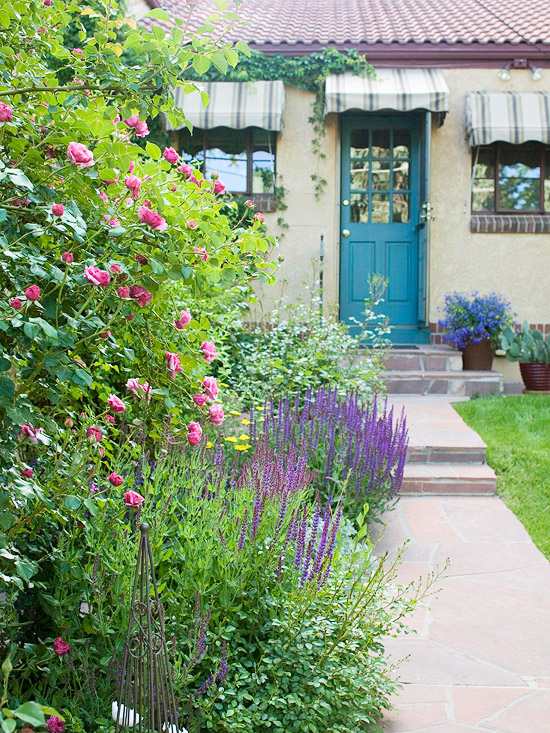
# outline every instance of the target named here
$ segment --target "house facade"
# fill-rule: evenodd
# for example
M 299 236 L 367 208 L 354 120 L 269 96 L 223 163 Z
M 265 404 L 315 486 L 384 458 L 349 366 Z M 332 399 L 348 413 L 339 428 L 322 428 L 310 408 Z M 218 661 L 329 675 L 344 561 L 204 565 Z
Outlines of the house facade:
M 545 0 L 419 0 L 409 3 L 393 0 L 242 0 L 235 9 L 243 21 L 229 34 L 268 54 L 302 55 L 328 47 L 359 50 L 375 68 L 375 77 L 343 75 L 326 78 L 323 158 L 313 151 L 314 130 L 308 121 L 316 95 L 278 82 L 210 83 L 210 108 L 201 111 L 197 95 L 189 95 L 180 102 L 196 126 L 191 153 L 202 152 L 207 174 L 216 171 L 237 191 L 255 200 L 259 209 L 265 208 L 267 228 L 282 236 L 277 254 L 284 258 L 277 287 L 266 290 L 260 299 L 264 311 L 281 295 L 294 300 L 318 277 L 322 257 L 325 305 L 337 309 L 342 320 L 359 316 L 373 273 L 388 279 L 385 308 L 391 318 L 395 343 L 424 343 L 441 340 L 437 325 L 444 294 L 451 291 L 499 291 L 511 301 L 516 316 L 550 333 L 550 4 Z M 149 0 L 196 27 L 215 9 L 210 0 Z M 285 188 L 284 232 L 277 223 L 282 212 L 271 211 L 273 177 Z M 317 195 L 311 174 L 327 181 L 323 193 Z M 134 13 L 146 9 L 145 0 L 133 0 Z

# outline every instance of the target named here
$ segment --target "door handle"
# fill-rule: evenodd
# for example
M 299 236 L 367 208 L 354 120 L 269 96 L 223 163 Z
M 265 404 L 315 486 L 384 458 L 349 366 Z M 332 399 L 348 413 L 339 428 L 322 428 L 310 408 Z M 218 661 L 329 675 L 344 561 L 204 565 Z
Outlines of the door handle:
M 343 229 L 341 233 L 343 238 L 349 238 L 351 234 L 351 231 L 348 229 Z

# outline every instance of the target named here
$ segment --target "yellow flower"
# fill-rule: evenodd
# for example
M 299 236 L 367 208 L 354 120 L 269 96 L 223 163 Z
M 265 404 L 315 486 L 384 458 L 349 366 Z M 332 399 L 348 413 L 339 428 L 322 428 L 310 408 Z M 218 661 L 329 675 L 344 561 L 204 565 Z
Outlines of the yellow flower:
M 235 410 L 231 410 L 230 412 L 229 410 L 229 414 L 233 416 L 240 416 L 241 413 L 240 412 Z
M 213 442 L 209 441 L 207 441 L 206 446 L 206 448 L 213 448 L 214 446 Z
M 244 418 L 241 420 L 241 424 L 246 426 L 250 425 L 250 420 L 248 418 Z
M 235 446 L 235 450 L 240 451 L 246 451 L 250 449 L 252 447 L 248 444 L 246 445 L 240 444 L 236 445 Z
M 250 436 L 248 434 L 244 434 L 244 433 L 239 436 L 239 440 L 244 441 L 250 440 Z
M 259 411 L 263 411 L 264 410 L 264 406 L 262 405 L 257 405 L 255 409 Z
M 224 439 L 228 442 L 235 443 L 237 442 L 237 438 L 234 436 L 229 436 Z

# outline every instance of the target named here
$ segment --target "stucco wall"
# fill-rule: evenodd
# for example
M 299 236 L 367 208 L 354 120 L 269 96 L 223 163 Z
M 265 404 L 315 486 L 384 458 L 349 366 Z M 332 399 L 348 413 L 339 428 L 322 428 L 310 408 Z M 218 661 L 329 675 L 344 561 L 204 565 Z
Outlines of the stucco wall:
M 469 231 L 471 155 L 465 136 L 464 109 L 466 92 L 476 90 L 542 90 L 550 88 L 550 69 L 542 70 L 543 78 L 535 83 L 529 71 L 511 71 L 512 79 L 506 83 L 498 78 L 497 69 L 443 69 L 449 87 L 451 108 L 443 126 L 433 130 L 431 157 L 431 199 L 435 218 L 432 224 L 429 263 L 429 314 L 431 322 L 438 319 L 443 296 L 449 290 L 496 290 L 505 294 L 511 301 L 519 319 L 537 323 L 550 323 L 550 234 L 474 234 Z M 278 140 L 277 157 L 278 171 L 287 190 L 288 210 L 282 214 L 289 225 L 278 252 L 284 259 L 277 286 L 260 289 L 260 301 L 265 311 L 281 293 L 293 301 L 303 296 L 303 284 L 313 282 L 318 271 L 319 240 L 321 234 L 325 234 L 325 301 L 336 307 L 338 300 L 339 178 L 340 174 L 339 122 L 337 115 L 328 116 L 325 143 L 326 159 L 320 163 L 311 151 L 311 127 L 307 121 L 314 95 L 287 87 L 283 130 Z M 315 199 L 310 174 L 317 171 L 329 181 L 320 202 Z M 277 233 L 276 213 L 266 217 L 270 231 Z
M 511 81 L 503 81 L 498 78 L 497 69 L 449 69 L 443 71 L 450 90 L 450 111 L 442 127 L 434 130 L 432 140 L 431 199 L 436 220 L 432 222 L 429 277 L 430 281 L 430 320 L 436 321 L 443 296 L 449 290 L 499 291 L 509 298 L 519 319 L 535 323 L 550 323 L 550 234 L 474 234 L 469 231 L 471 154 L 464 133 L 464 105 L 466 92 L 476 90 L 499 91 L 541 91 L 550 89 L 550 70 L 544 69 L 541 81 L 533 81 L 529 71 L 512 71 Z
M 127 0 L 127 14 L 132 17 L 136 19 L 140 19 L 151 9 L 145 0 Z

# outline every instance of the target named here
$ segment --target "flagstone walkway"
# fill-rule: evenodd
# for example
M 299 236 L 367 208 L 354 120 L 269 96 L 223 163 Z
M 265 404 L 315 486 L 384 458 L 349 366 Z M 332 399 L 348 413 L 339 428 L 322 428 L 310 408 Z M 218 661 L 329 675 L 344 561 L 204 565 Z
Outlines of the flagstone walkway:
M 384 730 L 388 733 L 465 733 L 475 731 L 489 733 L 550 733 L 550 564 L 533 544 L 520 522 L 497 496 L 402 496 L 395 509 L 387 514 L 385 530 L 378 541 L 378 550 L 393 553 L 408 540 L 400 570 L 400 579 L 408 582 L 442 567 L 448 558 L 450 565 L 434 587 L 439 591 L 424 600 L 407 622 L 413 633 L 388 640 L 386 646 L 390 658 L 401 661 L 399 672 L 402 688 L 394 700 L 395 708 L 385 719 Z
M 409 539 L 399 574 L 402 581 L 409 581 L 443 566 L 448 557 L 450 564 L 444 576 L 437 584 L 439 592 L 423 601 L 407 623 L 417 633 L 388 640 L 386 649 L 393 660 L 406 658 L 400 666 L 401 691 L 395 698 L 395 710 L 388 715 L 384 730 L 390 733 L 463 733 L 477 731 L 497 733 L 545 733 L 550 731 L 550 565 L 533 544 L 520 523 L 498 497 L 404 497 L 387 517 L 387 527 L 377 547 L 392 552 Z

